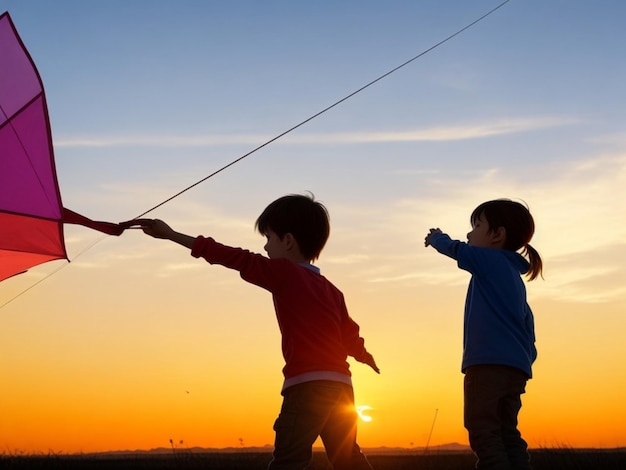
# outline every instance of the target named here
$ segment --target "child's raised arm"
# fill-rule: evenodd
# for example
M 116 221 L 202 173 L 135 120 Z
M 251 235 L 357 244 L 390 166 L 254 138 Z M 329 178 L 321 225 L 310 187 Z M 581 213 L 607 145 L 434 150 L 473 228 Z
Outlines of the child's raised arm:
M 427 247 L 431 245 L 431 239 L 433 235 L 442 233 L 441 229 L 437 228 L 431 228 L 425 238 L 425 243 L 424 241 L 425 247 Z
M 146 234 L 158 239 L 167 239 L 186 247 L 191 248 L 196 238 L 176 231 L 163 221 L 158 219 L 135 219 L 127 222 L 123 222 L 119 225 L 125 228 L 127 228 L 134 226 L 140 227 Z

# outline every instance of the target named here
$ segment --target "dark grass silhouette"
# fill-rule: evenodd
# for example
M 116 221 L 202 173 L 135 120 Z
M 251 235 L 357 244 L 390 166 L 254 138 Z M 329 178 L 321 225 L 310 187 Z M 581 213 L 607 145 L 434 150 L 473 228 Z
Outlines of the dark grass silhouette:
M 189 469 L 218 470 L 265 470 L 271 458 L 271 452 L 178 452 L 171 454 L 146 455 L 142 454 L 106 455 L 0 455 L 0 469 L 32 470 L 47 469 L 72 470 L 182 470 Z M 577 449 L 556 448 L 530 450 L 534 470 L 626 470 L 626 449 Z M 428 454 L 408 452 L 404 454 L 371 454 L 368 458 L 375 470 L 468 470 L 474 468 L 475 458 L 471 452 L 445 452 Z M 330 470 L 331 468 L 323 452 L 316 450 L 310 470 Z

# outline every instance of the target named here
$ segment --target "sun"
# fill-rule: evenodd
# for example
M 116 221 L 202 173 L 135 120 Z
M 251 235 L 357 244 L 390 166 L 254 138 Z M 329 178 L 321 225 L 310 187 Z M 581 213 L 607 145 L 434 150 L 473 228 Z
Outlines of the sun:
M 372 417 L 365 414 L 366 411 L 371 410 L 373 408 L 367 405 L 363 405 L 361 406 L 356 406 L 356 410 L 359 417 L 362 421 L 366 422 L 370 422 L 372 421 Z

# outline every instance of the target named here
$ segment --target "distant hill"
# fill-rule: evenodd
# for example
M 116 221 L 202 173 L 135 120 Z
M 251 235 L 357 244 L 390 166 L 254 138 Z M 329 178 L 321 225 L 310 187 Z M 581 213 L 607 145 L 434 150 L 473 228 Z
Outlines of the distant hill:
M 222 448 L 186 447 L 177 447 L 173 449 L 166 447 L 160 447 L 147 450 L 129 450 L 111 451 L 87 454 L 82 454 L 86 456 L 113 457 L 136 455 L 188 454 L 230 453 L 271 453 L 274 447 L 270 445 L 256 447 L 228 447 Z M 415 454 L 432 454 L 456 452 L 466 452 L 470 451 L 469 446 L 456 443 L 442 444 L 444 445 L 431 446 L 427 448 L 423 447 L 413 447 L 409 448 L 397 447 L 388 447 L 384 446 L 371 448 L 363 448 L 364 453 L 374 455 L 392 455 Z M 314 451 L 323 451 L 323 447 L 315 447 Z
M 408 448 L 398 447 L 385 447 L 385 446 L 373 448 L 364 448 L 363 451 L 367 454 L 391 454 L 395 455 L 404 454 L 422 454 L 426 453 L 431 454 L 455 452 L 467 452 L 471 451 L 469 446 L 457 443 L 449 443 L 435 446 L 423 447 L 412 447 Z

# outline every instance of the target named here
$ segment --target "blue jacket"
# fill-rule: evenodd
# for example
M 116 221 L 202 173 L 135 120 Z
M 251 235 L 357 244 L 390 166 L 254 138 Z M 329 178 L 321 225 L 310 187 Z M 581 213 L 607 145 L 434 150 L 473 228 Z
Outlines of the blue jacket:
M 462 372 L 472 365 L 505 365 L 519 368 L 532 378 L 531 367 L 537 356 L 535 345 L 534 320 L 532 312 L 527 302 L 525 285 L 521 277 L 529 268 L 529 262 L 520 254 L 509 250 L 475 247 L 457 240 L 453 240 L 446 234 L 434 234 L 431 239 L 431 245 L 439 252 L 457 260 L 458 267 L 469 272 L 472 276 L 468 287 L 464 315 L 464 330 Z

